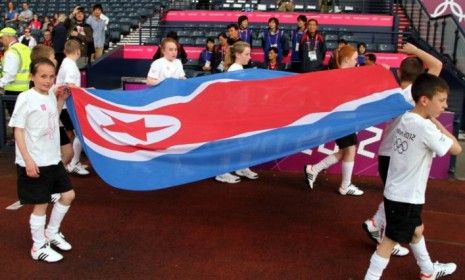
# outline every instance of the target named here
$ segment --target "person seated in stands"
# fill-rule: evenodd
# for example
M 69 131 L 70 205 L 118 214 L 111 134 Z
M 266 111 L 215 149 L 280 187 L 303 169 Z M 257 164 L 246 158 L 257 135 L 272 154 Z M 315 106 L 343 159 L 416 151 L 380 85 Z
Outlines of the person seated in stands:
M 42 44 L 46 46 L 52 47 L 52 35 L 50 31 L 47 30 L 43 32 L 43 39 L 41 43 Z
M 328 66 L 328 69 L 335 69 L 337 68 L 336 63 L 336 55 L 339 50 L 344 46 L 348 45 L 348 42 L 344 39 L 339 39 L 338 41 L 338 45 L 336 49 L 334 49 L 332 54 L 331 55 Z
M 308 72 L 323 70 L 323 62 L 325 58 L 326 51 L 326 47 L 324 37 L 319 33 L 318 28 L 318 24 L 317 20 L 313 19 L 309 19 L 307 23 L 307 29 L 306 33 L 302 36 L 301 43 L 302 71 L 303 73 Z
M 285 64 L 281 63 L 280 64 L 277 60 L 278 54 L 278 50 L 276 47 L 272 47 L 269 49 L 268 56 L 268 62 L 263 64 L 263 68 L 265 69 L 272 70 L 284 71 L 285 69 Z
M 358 42 L 357 49 L 358 54 L 357 61 L 358 65 L 361 66 L 365 65 L 365 59 L 366 49 L 367 47 L 365 43 L 364 42 L 360 42 L 359 44 Z
M 29 5 L 27 2 L 23 2 L 25 3 L 22 3 L 22 10 L 19 14 L 18 19 L 20 24 L 20 28 L 21 30 L 23 26 L 24 27 L 28 26 L 33 16 L 33 12 L 29 9 Z
M 239 27 L 237 24 L 233 23 L 232 23 L 227 26 L 228 38 L 228 44 L 231 46 L 235 43 L 242 40 L 239 34 Z
M 200 53 L 199 60 L 199 67 L 200 67 L 202 71 L 211 73 L 214 66 L 214 59 L 215 43 L 214 38 L 209 37 L 206 41 L 206 46 L 204 50 Z
M 170 38 L 174 40 L 176 42 L 177 48 L 177 59 L 179 59 L 182 63 L 183 64 L 187 63 L 188 60 L 186 51 L 185 50 L 182 45 L 182 44 L 179 43 L 178 35 L 176 31 L 169 31 L 166 36 L 166 38 Z M 153 57 L 153 60 L 156 60 L 162 57 L 161 50 L 159 47 Z
M 40 30 L 42 26 L 42 24 L 37 14 L 34 14 L 32 19 L 29 25 L 29 28 L 37 30 Z
M 281 63 L 283 58 L 283 56 L 287 56 L 289 51 L 289 41 L 283 31 L 279 29 L 279 20 L 275 17 L 271 17 L 268 21 L 268 29 L 263 32 L 261 37 L 264 54 L 264 61 L 267 62 L 268 60 L 268 52 L 271 47 L 276 47 L 278 50 L 278 62 Z
M 292 44 L 291 65 L 291 71 L 298 73 L 300 73 L 302 68 L 302 54 L 300 51 L 301 46 L 300 43 L 302 37 L 306 31 L 307 17 L 304 15 L 299 15 L 297 18 L 297 27 L 296 29 L 292 31 L 292 35 L 291 40 Z
M 249 45 L 252 45 L 252 30 L 248 29 L 248 23 L 249 25 L 248 18 L 246 15 L 240 15 L 238 19 L 239 32 L 239 36 L 242 41 L 249 43 Z
M 31 31 L 32 30 L 28 27 L 24 29 L 24 35 L 20 36 L 18 39 L 19 42 L 27 46 L 32 49 L 33 47 L 37 45 L 37 43 L 36 39 L 32 36 Z
M 178 45 L 176 40 L 172 38 L 166 38 L 162 40 L 160 47 L 163 57 L 160 58 L 154 61 L 151 65 L 149 72 L 148 72 L 146 84 L 150 86 L 153 86 L 158 84 L 167 78 L 184 79 L 186 78 L 182 63 L 177 57 L 178 52 L 177 47 Z
M 372 53 L 367 53 L 369 54 L 365 54 L 365 65 L 369 66 L 370 65 L 376 65 L 376 59 L 377 59 L 376 55 Z
M 13 2 L 9 1 L 7 4 L 7 6 L 4 15 L 4 20 L 5 26 L 13 27 L 16 28 L 16 22 L 18 19 L 18 13 L 14 6 Z
M 291 0 L 279 0 L 277 3 L 277 7 L 278 11 L 283 12 L 293 12 L 294 10 L 294 2 Z
M 228 53 L 229 49 L 228 38 L 226 34 L 227 33 L 221 32 L 218 36 L 218 40 L 219 44 L 215 47 L 214 56 L 213 69 L 211 70 L 215 73 L 220 73 L 225 71 L 224 62 L 227 53 Z

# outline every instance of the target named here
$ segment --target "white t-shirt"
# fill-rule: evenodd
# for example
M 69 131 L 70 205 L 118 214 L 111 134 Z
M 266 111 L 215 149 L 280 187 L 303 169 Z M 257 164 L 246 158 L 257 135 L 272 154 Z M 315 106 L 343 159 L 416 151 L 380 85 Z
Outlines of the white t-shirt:
M 185 77 L 185 73 L 183 69 L 183 65 L 179 59 L 176 59 L 172 61 L 167 60 L 167 59 L 163 57 L 156 60 L 152 63 L 149 71 L 147 77 L 158 79 L 161 82 L 167 78 L 171 78 L 180 79 Z
M 227 72 L 235 71 L 239 70 L 243 70 L 243 66 L 242 65 L 237 63 L 233 63 L 228 69 Z
M 431 167 L 433 157 L 436 153 L 439 157 L 445 155 L 453 144 L 453 140 L 444 134 L 428 119 L 426 119 L 416 113 L 406 112 L 400 119 L 398 123 L 394 128 L 395 133 L 390 160 L 389 169 L 384 194 L 387 199 L 400 202 L 415 204 L 425 204 L 425 194 L 427 182 Z
M 66 56 L 63 60 L 57 75 L 56 81 L 56 85 L 59 86 L 67 84 L 72 84 L 79 87 L 81 86 L 81 75 L 78 67 L 76 62 L 73 60 L 67 57 Z M 63 107 L 63 109 L 67 109 L 66 104 L 66 102 Z
M 16 103 L 12 116 L 9 123 L 9 127 L 16 127 L 24 129 L 26 147 L 28 152 L 37 165 L 41 167 L 58 164 L 61 160 L 60 151 L 60 142 L 57 105 L 57 101 L 55 96 L 51 91 L 47 95 L 41 94 L 32 88 L 19 94 Z M 25 163 L 16 143 L 16 154 L 15 163 L 25 168 Z
M 399 122 L 401 117 L 398 117 L 391 122 L 386 124 L 386 126 L 383 133 L 383 137 L 379 148 L 378 155 L 383 156 L 390 156 L 392 151 L 392 144 L 394 140 L 395 134 L 394 128 Z M 406 101 L 410 103 L 413 106 L 415 106 L 415 103 L 413 99 L 411 91 L 412 87 L 412 85 L 408 85 L 402 92 L 402 94 Z

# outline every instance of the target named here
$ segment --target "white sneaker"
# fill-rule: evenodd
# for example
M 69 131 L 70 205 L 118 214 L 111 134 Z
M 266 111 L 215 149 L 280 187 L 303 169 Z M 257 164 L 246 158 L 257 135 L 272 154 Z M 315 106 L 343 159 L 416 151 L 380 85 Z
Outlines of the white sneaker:
M 80 163 L 82 162 L 78 162 L 76 165 L 80 166 L 81 168 L 88 169 L 89 167 L 89 165 L 85 164 Z
M 73 166 L 70 164 L 69 163 L 66 167 L 66 168 L 69 173 L 74 173 L 83 176 L 89 175 L 91 173 L 88 170 L 84 169 L 81 165 L 77 164 Z
M 216 180 L 220 182 L 232 184 L 238 183 L 241 181 L 240 177 L 234 175 L 230 173 L 224 173 L 226 174 L 219 175 L 215 177 L 215 181 Z
M 381 241 L 381 229 L 377 227 L 374 223 L 373 219 L 369 219 L 362 223 L 362 227 L 367 234 L 369 238 L 375 242 L 377 244 L 379 244 Z
M 430 275 L 423 273 L 420 274 L 421 280 L 432 280 L 437 279 L 441 277 L 449 275 L 455 272 L 457 265 L 454 263 L 442 263 L 436 262 L 432 265 L 434 265 L 434 270 L 433 274 Z
M 51 203 L 55 203 L 56 202 L 61 198 L 61 194 L 59 193 L 55 193 L 51 195 Z
M 63 257 L 63 256 L 51 248 L 49 244 L 47 243 L 37 250 L 31 249 L 31 256 L 34 260 L 38 260 L 48 262 L 55 262 L 59 261 L 64 258 Z
M 359 196 L 364 194 L 364 192 L 355 186 L 356 185 L 350 184 L 348 187 L 344 188 L 341 186 L 339 189 L 339 193 L 342 195 L 348 195 Z
M 254 172 L 249 168 L 245 168 L 243 169 L 242 169 L 235 171 L 235 174 L 240 176 L 248 178 L 253 180 L 258 179 L 258 174 Z
M 306 174 L 306 182 L 309 188 L 313 189 L 314 182 L 316 181 L 316 176 L 317 178 L 318 173 L 313 170 L 312 165 L 306 165 L 304 169 L 304 173 Z
M 392 255 L 397 256 L 405 256 L 409 254 L 409 249 L 400 245 L 398 242 L 394 247 L 392 253 Z
M 64 251 L 68 251 L 72 249 L 72 247 L 70 243 L 66 241 L 64 236 L 61 232 L 57 232 L 59 233 L 54 234 L 50 237 L 47 236 L 47 239 L 50 244 L 55 246 L 61 250 Z

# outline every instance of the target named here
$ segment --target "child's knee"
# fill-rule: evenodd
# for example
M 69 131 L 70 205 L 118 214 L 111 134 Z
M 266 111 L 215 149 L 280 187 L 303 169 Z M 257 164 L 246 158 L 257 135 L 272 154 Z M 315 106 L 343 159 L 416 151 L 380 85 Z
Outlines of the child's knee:
M 67 205 L 71 204 L 71 203 L 75 198 L 75 194 L 74 190 L 71 190 L 63 193 L 61 193 L 61 198 L 60 200 L 63 204 Z
M 421 240 L 422 236 L 423 237 L 424 226 L 423 224 L 421 225 L 416 227 L 412 240 L 413 243 L 416 243 Z

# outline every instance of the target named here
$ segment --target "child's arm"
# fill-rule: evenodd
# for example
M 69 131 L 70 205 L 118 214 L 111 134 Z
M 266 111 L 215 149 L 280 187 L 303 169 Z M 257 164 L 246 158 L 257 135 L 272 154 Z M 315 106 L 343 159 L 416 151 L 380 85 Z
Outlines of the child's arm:
M 147 76 L 146 83 L 147 85 L 152 86 L 156 85 L 160 83 L 160 80 L 156 78 L 148 77 Z
M 60 115 L 67 98 L 71 95 L 71 94 L 70 86 L 60 86 L 55 89 L 55 93 L 57 100 L 57 109 L 58 115 Z M 73 85 L 71 87 L 77 87 L 72 84 L 69 85 Z
M 39 169 L 38 167 L 30 155 L 27 149 L 25 141 L 24 130 L 23 128 L 16 127 L 15 126 L 14 131 L 15 142 L 21 154 L 21 155 L 25 162 L 25 165 L 27 176 L 36 178 L 39 177 Z
M 448 152 L 452 155 L 457 155 L 461 153 L 462 151 L 462 149 L 458 141 L 455 136 L 448 131 L 436 118 L 432 118 L 430 119 L 443 134 L 450 138 L 453 142 Z
M 432 55 L 418 48 L 412 44 L 408 43 L 406 43 L 399 51 L 410 55 L 414 55 L 421 59 L 425 65 L 428 69 L 428 73 L 437 76 L 439 76 L 441 72 L 443 66 L 442 62 Z

